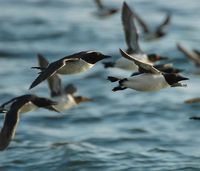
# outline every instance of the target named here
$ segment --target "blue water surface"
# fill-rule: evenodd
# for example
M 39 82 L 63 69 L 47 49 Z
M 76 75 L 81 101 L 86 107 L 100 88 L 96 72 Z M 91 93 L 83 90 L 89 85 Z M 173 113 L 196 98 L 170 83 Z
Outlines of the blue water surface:
M 190 78 L 185 88 L 170 88 L 155 92 L 146 93 L 129 90 L 118 92 L 111 92 L 113 85 L 105 79 L 109 75 L 127 75 L 127 73 L 116 69 L 105 70 L 100 61 L 94 68 L 83 74 L 62 77 L 64 84 L 73 83 L 79 88 L 78 93 L 96 99 L 92 102 L 84 103 L 77 107 L 66 111 L 62 115 L 41 109 L 37 111 L 22 115 L 17 130 L 15 138 L 6 151 L 0 151 L 0 171 L 19 171 L 36 170 L 61 171 L 65 170 L 80 171 L 200 171 L 200 122 L 189 120 L 192 115 L 200 116 L 200 104 L 183 104 L 186 99 L 200 96 L 199 86 L 200 82 L 200 77 L 194 74 L 196 68 L 189 60 L 176 49 L 176 43 L 180 42 L 189 49 L 199 48 L 200 34 L 200 4 L 199 0 L 175 0 L 171 1 L 151 0 L 127 0 L 128 5 L 133 8 L 153 27 L 160 23 L 169 11 L 172 15 L 172 23 L 167 36 L 162 39 L 151 42 L 140 41 L 141 46 L 144 51 L 150 53 L 158 53 L 171 57 L 169 62 L 173 62 L 176 67 L 185 69 L 183 74 Z M 48 97 L 49 93 L 45 82 L 28 92 L 28 88 L 37 75 L 37 71 L 31 69 L 32 66 L 37 66 L 37 53 L 42 53 L 51 61 L 82 50 L 96 50 L 113 56 L 113 60 L 119 57 L 119 48 L 126 48 L 120 13 L 105 19 L 99 19 L 93 14 L 96 10 L 95 3 L 91 0 L 78 0 L 74 1 L 64 0 L 0 0 L 0 99 L 1 103 L 13 97 L 27 93 L 33 93 Z M 106 5 L 121 8 L 123 0 L 103 0 Z M 0 115 L 0 123 L 2 126 L 4 116 Z

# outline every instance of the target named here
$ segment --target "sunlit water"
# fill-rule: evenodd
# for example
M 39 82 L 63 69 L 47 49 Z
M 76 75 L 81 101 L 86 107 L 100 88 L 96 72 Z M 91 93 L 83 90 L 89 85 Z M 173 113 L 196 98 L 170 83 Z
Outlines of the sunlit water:
M 187 60 L 176 48 L 176 43 L 180 42 L 190 49 L 199 47 L 200 19 L 199 0 L 175 0 L 171 1 L 149 0 L 128 0 L 128 4 L 144 17 L 152 27 L 159 23 L 164 17 L 166 12 L 171 12 L 173 16 L 169 34 L 161 40 L 152 42 L 140 42 L 145 52 L 156 52 L 171 57 L 170 62 L 174 62 L 177 67 L 186 69 L 184 75 L 189 76 L 188 87 L 184 88 L 165 89 L 159 92 L 144 93 L 128 90 L 113 93 L 111 90 L 114 85 L 105 80 L 108 75 L 128 74 L 118 70 L 105 70 L 100 62 L 91 70 L 82 74 L 62 77 L 65 84 L 73 82 L 79 89 L 79 94 L 94 98 L 94 102 L 86 103 L 67 111 L 62 115 L 41 109 L 37 111 L 22 115 L 15 138 L 6 151 L 0 152 L 0 171 L 50 170 L 101 171 L 200 171 L 200 122 L 187 119 L 195 115 L 200 115 L 200 105 L 196 104 L 192 105 L 184 104 L 183 101 L 189 98 L 200 96 L 199 87 L 200 77 L 193 74 L 195 70 L 194 65 Z M 48 97 L 48 90 L 45 82 L 28 92 L 28 87 L 37 75 L 37 71 L 29 69 L 33 66 L 37 66 L 36 53 L 42 53 L 51 61 L 82 50 L 98 50 L 115 58 L 119 57 L 118 48 L 126 48 L 119 14 L 104 20 L 96 18 L 93 13 L 96 9 L 92 0 L 78 0 L 74 1 L 60 0 L 6 0 L 0 0 L 0 99 L 1 103 L 13 97 L 27 93 L 34 93 Z M 104 1 L 111 6 L 121 7 L 122 0 Z M 3 122 L 3 115 L 0 115 L 1 126 Z

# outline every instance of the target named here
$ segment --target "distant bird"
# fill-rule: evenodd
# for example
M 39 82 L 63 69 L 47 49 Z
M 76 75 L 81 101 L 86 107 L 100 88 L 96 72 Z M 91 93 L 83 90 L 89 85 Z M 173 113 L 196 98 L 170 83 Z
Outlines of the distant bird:
M 188 104 L 196 103 L 200 103 L 200 97 L 195 97 L 197 98 L 193 98 L 183 101 Z
M 91 68 L 99 61 L 106 58 L 110 57 L 111 56 L 107 56 L 99 52 L 93 51 L 81 51 L 83 52 L 76 53 L 65 57 L 61 59 L 51 63 L 46 68 L 36 67 L 32 67 L 34 68 L 42 70 L 39 74 L 39 76 L 34 80 L 29 89 L 32 89 L 43 81 L 57 73 L 58 74 L 68 75 L 69 74 L 75 74 L 80 73 L 86 71 Z
M 96 3 L 98 9 L 97 13 L 96 11 L 95 13 L 98 17 L 103 18 L 111 16 L 114 14 L 115 14 L 120 10 L 116 8 L 111 8 L 104 6 L 101 0 L 94 0 L 95 4 Z
M 74 107 L 81 103 L 86 102 L 92 101 L 93 99 L 87 97 L 81 96 L 77 96 L 73 95 L 77 92 L 77 88 L 72 84 L 68 84 L 65 88 L 62 87 L 62 83 L 60 78 L 58 74 L 54 74 L 54 75 L 48 78 L 47 79 L 51 97 L 57 101 L 58 103 L 58 104 L 54 106 L 61 111 Z M 38 54 L 38 62 L 40 67 L 42 68 L 46 68 L 49 64 L 48 60 L 42 55 L 40 54 Z
M 167 31 L 171 22 L 171 15 L 169 12 L 166 16 L 162 22 L 153 30 L 149 27 L 147 23 L 143 20 L 141 16 L 139 16 L 132 8 L 132 12 L 138 23 L 140 25 L 143 30 L 144 35 L 146 40 L 153 40 L 163 37 L 167 34 Z M 144 13 L 147 15 L 149 14 Z
M 196 49 L 194 49 L 191 51 L 188 50 L 180 44 L 178 42 L 177 47 L 179 51 L 181 51 L 184 55 L 188 57 L 188 59 L 189 59 L 194 63 L 196 67 L 200 68 L 200 51 Z
M 190 117 L 189 119 L 196 120 L 200 120 L 200 117 L 196 116 L 192 116 L 194 117 Z
M 29 94 L 27 94 L 12 99 L 1 106 L 3 109 L 6 105 L 10 104 L 10 108 L 8 110 L 5 114 L 5 117 L 3 126 L 0 132 L 0 150 L 3 150 L 7 148 L 10 142 L 14 137 L 17 125 L 19 121 L 19 114 L 21 113 L 30 111 L 40 107 L 50 110 L 58 112 L 58 110 L 53 106 L 57 104 L 58 103 L 45 98 L 44 98 Z
M 127 46 L 128 47 L 126 51 L 127 53 L 132 55 L 136 58 L 146 63 L 153 64 L 160 60 L 167 59 L 166 57 L 163 57 L 157 54 L 147 54 L 142 51 L 139 45 L 139 36 L 134 22 L 134 18 L 135 18 L 130 8 L 127 4 L 128 3 L 124 2 L 122 8 L 122 21 L 125 37 L 126 42 Z M 138 67 L 135 63 L 122 57 L 120 58 L 114 62 L 105 62 L 103 63 L 105 68 L 113 67 L 120 68 L 125 70 L 138 71 Z
M 112 90 L 114 91 L 123 90 L 127 88 L 130 88 L 139 91 L 157 91 L 164 88 L 171 87 L 182 87 L 187 85 L 179 83 L 179 81 L 186 80 L 188 80 L 188 78 L 186 78 L 178 74 L 174 74 L 164 73 L 160 71 L 155 68 L 150 64 L 143 62 L 131 56 L 122 50 L 120 48 L 120 52 L 122 56 L 128 59 L 133 61 L 139 68 L 139 72 L 133 76 L 128 78 L 121 78 L 113 77 L 109 76 L 108 79 L 109 80 L 112 82 L 114 82 L 118 81 L 119 83 L 119 85 Z

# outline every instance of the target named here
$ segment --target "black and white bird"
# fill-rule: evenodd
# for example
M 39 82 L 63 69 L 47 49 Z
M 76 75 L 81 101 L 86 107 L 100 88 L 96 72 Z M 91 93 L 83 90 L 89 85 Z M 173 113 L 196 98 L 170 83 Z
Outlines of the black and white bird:
M 42 70 L 39 74 L 39 76 L 34 80 L 29 89 L 32 89 L 43 81 L 57 73 L 58 74 L 66 75 L 71 74 L 75 74 L 79 73 L 84 72 L 91 68 L 99 61 L 106 58 L 110 57 L 99 52 L 93 51 L 84 51 L 70 55 L 51 63 L 45 68 L 37 67 L 32 67 L 34 68 Z
M 143 62 L 131 56 L 122 50 L 120 48 L 120 51 L 121 55 L 129 60 L 132 60 L 139 68 L 139 72 L 133 76 L 128 78 L 121 78 L 113 77 L 109 76 L 108 78 L 111 82 L 115 82 L 118 81 L 119 85 L 112 90 L 114 91 L 123 90 L 127 88 L 130 88 L 139 91 L 157 91 L 164 88 L 171 87 L 182 87 L 187 85 L 179 83 L 179 81 L 185 80 L 189 79 L 178 74 L 170 73 L 164 73 L 160 71 L 153 67 L 153 65 Z
M 64 89 L 62 86 L 62 82 L 58 74 L 54 74 L 54 75 L 48 78 L 47 77 L 48 86 L 50 91 L 50 95 L 52 99 L 57 101 L 58 103 L 58 104 L 54 106 L 60 111 L 64 111 L 64 110 L 72 108 L 76 106 L 81 103 L 86 102 L 93 101 L 93 99 L 91 98 L 86 97 L 82 96 L 76 96 L 75 93 L 77 92 L 77 88 L 72 84 L 68 84 Z M 48 60 L 42 55 L 40 54 L 38 54 L 38 61 L 39 67 L 44 68 L 46 68 L 49 64 Z
M 167 13 L 165 18 L 164 19 L 155 29 L 151 29 L 149 25 L 142 19 L 142 17 L 137 14 L 135 10 L 134 11 L 132 7 L 132 10 L 133 14 L 141 28 L 142 28 L 144 35 L 145 40 L 153 40 L 164 37 L 167 33 L 167 31 L 170 25 L 171 21 L 171 14 L 169 13 Z
M 135 18 L 130 8 L 127 4 L 128 3 L 124 2 L 122 8 L 122 20 L 123 28 L 125 36 L 125 40 L 128 48 L 127 48 L 126 52 L 129 54 L 133 55 L 136 58 L 146 63 L 153 64 L 154 64 L 158 61 L 165 59 L 168 59 L 165 57 L 163 57 L 157 54 L 147 54 L 142 51 L 139 45 L 139 37 L 136 26 L 135 27 L 134 18 Z M 103 63 L 105 68 L 107 68 L 111 67 L 123 69 L 125 70 L 138 71 L 138 67 L 135 63 L 122 57 L 120 58 L 114 62 L 105 62 Z
M 57 104 L 57 102 L 55 102 L 49 99 L 40 97 L 34 95 L 28 94 L 27 94 L 12 99 L 5 103 L 0 107 L 5 108 L 8 106 L 6 105 L 10 105 L 5 114 L 5 117 L 3 126 L 1 130 L 0 131 L 0 150 L 2 150 L 6 149 L 11 141 L 14 137 L 17 125 L 19 121 L 19 114 L 22 113 L 31 111 L 36 109 L 40 107 L 53 111 L 58 112 L 60 112 L 53 106 Z
M 95 12 L 96 16 L 101 17 L 99 18 L 103 18 L 111 16 L 114 14 L 115 14 L 120 10 L 116 8 L 107 7 L 103 4 L 101 0 L 94 0 L 95 4 L 96 2 L 97 10 L 99 11 Z
M 196 49 L 194 49 L 191 51 L 190 51 L 184 47 L 180 44 L 178 42 L 177 47 L 179 51 L 180 51 L 193 62 L 198 69 L 200 69 L 200 51 Z

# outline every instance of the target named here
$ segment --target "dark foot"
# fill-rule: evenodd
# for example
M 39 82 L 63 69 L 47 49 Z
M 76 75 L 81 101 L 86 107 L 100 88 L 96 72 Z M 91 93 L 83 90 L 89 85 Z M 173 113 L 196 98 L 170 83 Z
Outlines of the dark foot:
M 113 91 L 116 92 L 114 91 L 124 90 L 127 88 L 119 86 L 117 87 L 115 87 L 111 90 Z

